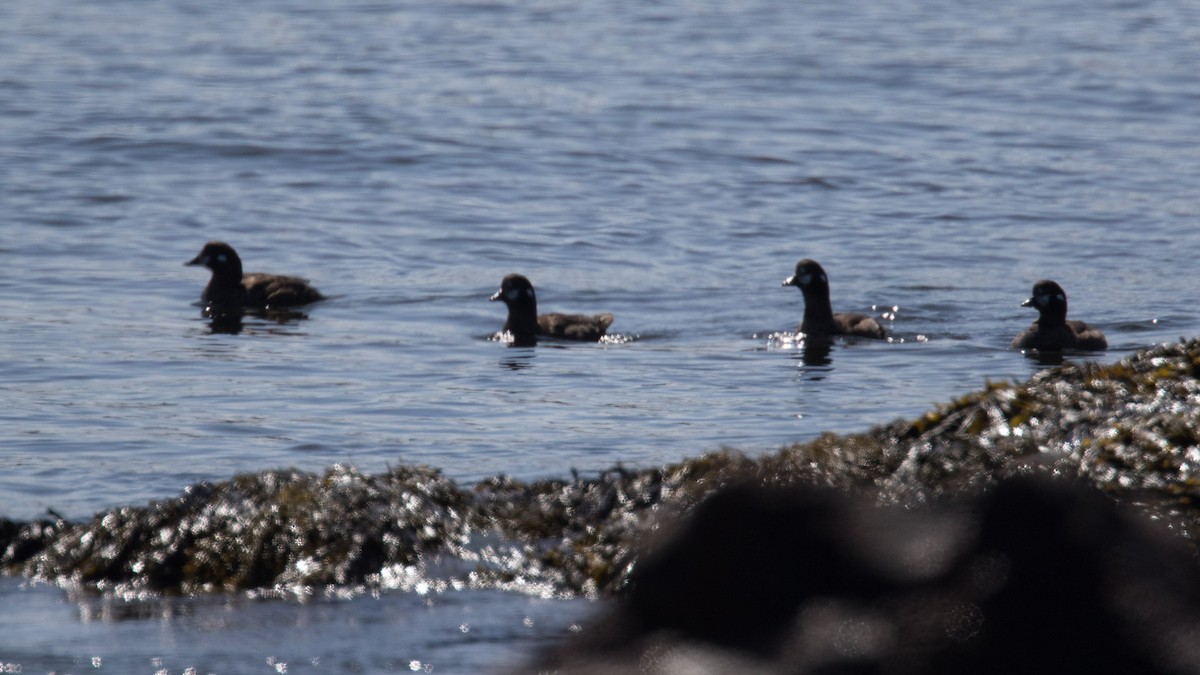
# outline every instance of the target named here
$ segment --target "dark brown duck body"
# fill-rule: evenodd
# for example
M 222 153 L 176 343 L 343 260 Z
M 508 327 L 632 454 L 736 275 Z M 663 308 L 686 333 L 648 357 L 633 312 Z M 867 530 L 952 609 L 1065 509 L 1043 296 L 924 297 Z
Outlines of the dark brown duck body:
M 241 259 L 229 244 L 214 241 L 207 243 L 200 253 L 184 265 L 198 265 L 208 267 L 212 272 L 212 277 L 200 297 L 208 310 L 230 311 L 237 310 L 270 310 L 296 307 L 323 300 L 323 296 L 304 279 L 291 276 L 257 273 L 243 273 Z
M 503 278 L 500 289 L 489 298 L 493 301 L 502 301 L 507 305 L 508 316 L 503 330 L 512 334 L 514 345 L 527 346 L 536 344 L 539 337 L 595 342 L 602 338 L 613 321 L 613 316 L 609 313 L 590 315 L 554 313 L 537 314 L 536 294 L 530 281 L 521 274 L 509 274 Z
M 1011 343 L 1011 349 L 1034 350 L 1041 352 L 1055 352 L 1067 350 L 1100 351 L 1107 349 L 1107 342 L 1103 333 L 1082 321 L 1066 319 L 1068 305 L 1065 293 L 1059 284 L 1051 280 L 1041 280 L 1034 284 L 1031 297 L 1023 302 L 1021 306 L 1034 307 L 1039 311 L 1039 318 L 1027 329 L 1016 336 Z
M 796 265 L 795 274 L 785 279 L 782 285 L 799 287 L 803 295 L 805 304 L 804 318 L 798 330 L 808 338 L 820 340 L 838 336 L 859 337 L 884 340 L 887 336 L 884 329 L 874 318 L 862 313 L 845 312 L 833 313 L 831 305 L 827 275 L 819 263 L 810 259 L 802 259 Z

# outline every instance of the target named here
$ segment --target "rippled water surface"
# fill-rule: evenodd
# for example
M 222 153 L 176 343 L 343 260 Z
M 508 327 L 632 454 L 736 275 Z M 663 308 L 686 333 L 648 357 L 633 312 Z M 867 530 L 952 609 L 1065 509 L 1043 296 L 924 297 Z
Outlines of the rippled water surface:
M 971 3 L 573 2 L 209 3 L 51 0 L 0 5 L 0 470 L 0 516 L 24 520 L 52 510 L 79 519 L 105 508 L 173 496 L 190 483 L 288 465 L 314 470 L 345 462 L 373 472 L 395 463 L 426 463 L 465 483 L 501 473 L 527 478 L 669 462 L 727 445 L 755 455 L 827 431 L 851 431 L 919 412 L 986 382 L 1025 377 L 1041 366 L 1006 348 L 1035 315 L 1020 305 L 1037 278 L 1056 278 L 1069 292 L 1072 312 L 1108 333 L 1110 361 L 1143 346 L 1196 334 L 1200 203 L 1200 9 L 1168 1 Z M 0 585 L 0 664 L 20 663 L 28 672 L 126 671 L 262 672 L 285 662 L 289 672 L 479 671 L 568 630 L 588 604 L 498 593 L 396 594 L 305 602 L 228 598 L 140 604 L 128 611 L 7 578 Z M 214 333 L 195 305 L 207 273 L 182 266 L 211 238 L 232 242 L 250 269 L 305 275 L 332 298 L 288 324 L 248 318 L 239 334 Z M 486 301 L 504 274 L 519 270 L 535 282 L 543 310 L 611 311 L 623 343 L 510 348 L 488 339 L 504 322 L 503 306 Z M 818 258 L 830 274 L 835 309 L 887 314 L 892 343 L 839 343 L 823 359 L 768 336 L 797 325 L 804 307 L 797 289 L 779 287 L 799 257 Z

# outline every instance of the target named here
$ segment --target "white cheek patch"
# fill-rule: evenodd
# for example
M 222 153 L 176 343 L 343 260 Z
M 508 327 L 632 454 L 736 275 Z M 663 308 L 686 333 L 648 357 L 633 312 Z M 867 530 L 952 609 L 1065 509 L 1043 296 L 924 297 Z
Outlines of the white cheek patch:
M 534 298 L 534 292 L 532 288 L 528 288 L 530 289 L 525 289 L 523 292 L 525 296 L 531 299 Z
M 227 261 L 227 256 L 224 254 L 219 254 L 217 257 L 217 261 L 222 264 L 226 263 Z
M 504 291 L 504 297 L 508 302 L 516 301 L 521 294 L 521 292 L 515 289 L 510 288 Z
M 1048 294 L 1045 294 L 1037 296 L 1036 301 L 1039 306 L 1044 306 L 1049 304 L 1050 297 Z
M 1060 294 L 1056 294 L 1056 298 L 1060 301 L 1065 302 L 1066 300 L 1065 296 L 1063 294 L 1059 293 Z
M 812 276 L 810 273 L 806 273 L 799 278 L 799 284 L 803 286 L 809 286 L 812 282 Z
M 820 273 L 820 278 L 823 283 L 827 283 L 827 277 L 823 272 L 821 275 Z

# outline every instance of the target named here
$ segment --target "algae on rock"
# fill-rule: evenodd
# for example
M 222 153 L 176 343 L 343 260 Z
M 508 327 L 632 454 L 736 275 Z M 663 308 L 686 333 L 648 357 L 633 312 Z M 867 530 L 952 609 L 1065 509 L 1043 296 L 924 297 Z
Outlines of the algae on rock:
M 22 523 L 0 520 L 0 565 L 5 571 L 60 583 L 77 582 L 89 587 L 180 593 L 323 585 L 383 585 L 396 569 L 423 569 L 437 560 L 463 584 L 564 593 L 612 593 L 624 588 L 648 534 L 670 517 L 682 515 L 723 486 L 751 483 L 767 485 L 814 484 L 867 491 L 879 501 L 911 505 L 986 488 L 1003 477 L 1032 473 L 1056 475 L 1091 483 L 1117 500 L 1138 504 L 1191 540 L 1198 536 L 1200 481 L 1200 339 L 1151 348 L 1110 365 L 1085 364 L 1045 370 L 1023 383 L 992 383 L 913 420 L 899 420 L 856 434 L 826 434 L 755 459 L 727 449 L 662 467 L 610 470 L 596 476 L 526 482 L 498 476 L 465 489 L 430 468 L 401 466 L 376 476 L 337 466 L 320 475 L 291 469 L 242 475 L 219 483 L 194 485 L 177 498 L 107 511 L 82 524 L 53 519 Z

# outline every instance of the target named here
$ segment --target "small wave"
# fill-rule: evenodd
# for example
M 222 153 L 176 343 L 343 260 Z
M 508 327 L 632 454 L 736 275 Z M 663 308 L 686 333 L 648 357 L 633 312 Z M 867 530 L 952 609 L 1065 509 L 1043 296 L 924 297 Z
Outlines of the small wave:
M 85 201 L 97 204 L 119 203 L 134 200 L 135 196 L 124 194 L 97 194 L 95 195 L 83 195 L 82 198 Z

